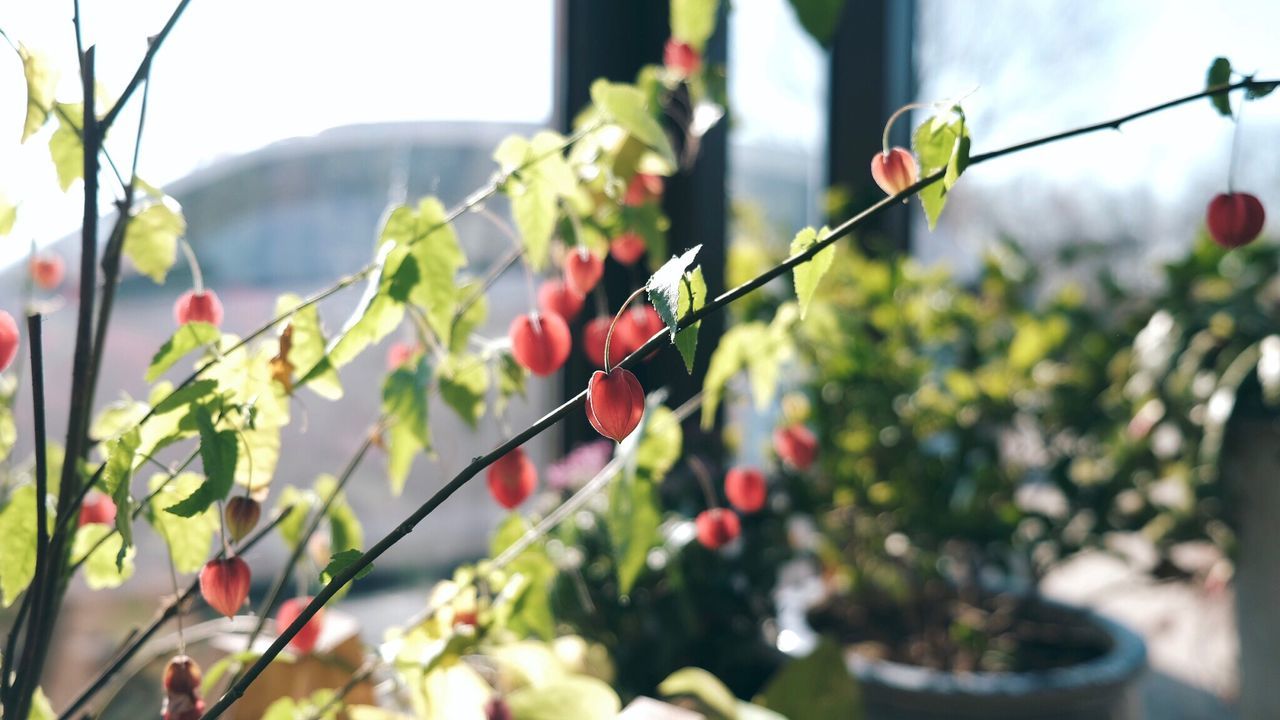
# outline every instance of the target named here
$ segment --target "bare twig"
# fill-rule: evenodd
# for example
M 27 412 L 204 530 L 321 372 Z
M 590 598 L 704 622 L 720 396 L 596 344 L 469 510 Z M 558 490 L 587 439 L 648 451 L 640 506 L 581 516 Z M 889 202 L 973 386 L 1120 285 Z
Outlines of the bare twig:
M 124 106 L 131 96 L 146 79 L 152 60 L 175 25 L 189 4 L 191 0 L 180 0 L 180 1 L 159 33 L 149 39 L 148 48 L 134 75 L 112 108 L 102 119 L 100 125 L 103 133 L 112 126 Z

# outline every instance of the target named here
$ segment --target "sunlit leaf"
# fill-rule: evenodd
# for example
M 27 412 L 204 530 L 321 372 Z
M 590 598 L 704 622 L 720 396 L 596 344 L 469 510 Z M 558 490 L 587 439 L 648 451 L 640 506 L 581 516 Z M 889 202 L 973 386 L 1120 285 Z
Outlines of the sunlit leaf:
M 173 199 L 166 196 L 161 201 L 152 203 L 136 213 L 130 220 L 126 228 L 122 251 L 138 271 L 158 284 L 163 284 L 168 272 L 176 261 L 178 240 L 186 233 L 186 222 L 180 207 Z
M 83 146 L 79 131 L 83 117 L 82 104 L 55 104 L 58 126 L 51 136 L 49 143 L 50 152 L 55 168 L 60 188 L 66 193 L 74 181 L 83 177 Z
M 220 330 L 214 325 L 201 322 L 190 322 L 182 325 L 175 331 L 172 337 L 163 344 L 153 357 L 147 371 L 145 378 L 147 382 L 154 382 L 178 361 L 194 350 L 214 345 L 221 336 Z
M 150 503 L 148 518 L 160 536 L 167 544 L 178 572 L 189 573 L 199 571 L 209 556 L 214 535 L 218 530 L 220 521 L 216 508 L 212 506 L 189 517 L 183 517 L 163 510 L 194 494 L 204 480 L 200 475 L 193 473 L 182 473 L 170 480 L 168 474 L 158 473 L 150 478 L 149 489 L 155 494 Z
M 817 253 L 807 262 L 797 266 L 793 270 L 795 291 L 799 302 L 800 314 L 803 318 L 822 278 L 829 270 L 835 258 L 836 246 L 830 245 Z M 820 240 L 829 236 L 829 229 L 824 227 L 820 233 L 812 228 L 806 228 L 797 234 L 790 245 L 790 252 L 793 256 L 808 249 Z
M 313 304 L 291 313 L 289 321 L 292 327 L 291 342 L 287 357 L 293 368 L 305 370 L 322 365 L 326 347 L 317 306 Z M 334 400 L 342 397 L 343 391 L 337 372 L 330 364 L 324 363 L 321 370 L 307 378 L 305 385 L 318 395 L 326 399 Z M 289 292 L 278 297 L 275 313 L 277 317 L 298 307 L 302 302 L 302 298 Z
M 196 407 L 193 412 L 200 435 L 200 455 L 206 478 L 199 486 L 183 500 L 165 508 L 166 512 L 189 518 L 203 512 L 216 502 L 226 498 L 234 484 L 239 442 L 235 431 L 215 429 L 214 419 L 206 407 Z
M 715 31 L 719 0 L 670 0 L 670 20 L 672 37 L 691 46 L 700 52 L 704 49 L 707 41 Z
M 620 699 L 611 687 L 598 679 L 582 676 L 572 676 L 558 682 L 538 687 L 526 687 L 509 694 L 507 701 L 514 718 L 521 720 L 562 720 L 569 717 L 578 720 L 611 720 L 617 716 L 621 706 Z
M 16 220 L 17 210 L 17 205 L 6 195 L 0 192 L 0 236 L 6 236 L 11 233 Z
M 958 104 L 919 125 L 913 137 L 915 151 L 920 161 L 922 178 L 942 172 L 944 178 L 923 188 L 919 194 L 930 228 L 934 228 L 947 200 L 947 195 L 967 166 L 969 157 L 970 137 L 964 114 Z
M 72 551 L 73 563 L 84 559 L 84 575 L 86 583 L 90 589 L 102 589 L 118 587 L 133 575 L 135 548 L 126 544 L 120 533 L 113 533 L 109 526 L 97 523 L 92 523 L 79 528 L 76 533 Z
M 471 427 L 475 428 L 479 419 L 484 414 L 486 397 L 489 387 L 489 374 L 485 363 L 479 357 L 468 355 L 451 356 L 439 371 L 439 390 L 441 398 Z
M 505 138 L 493 155 L 504 172 L 513 174 L 504 185 L 511 202 L 513 215 L 523 240 L 526 260 L 535 271 L 544 267 L 547 261 L 551 238 L 560 213 L 559 200 L 570 195 L 576 190 L 576 177 L 560 149 L 565 145 L 565 139 L 556 133 L 545 131 L 537 134 L 530 140 L 515 136 Z
M 707 288 L 700 265 L 688 273 L 680 285 L 680 317 L 685 317 L 688 313 L 701 309 L 707 300 Z M 695 359 L 698 335 L 701 324 L 700 319 L 677 333 L 675 340 L 676 346 L 680 353 L 688 372 L 692 373 Z
M 676 335 L 679 318 L 681 288 L 685 275 L 702 246 L 697 245 L 678 256 L 674 256 L 649 278 L 645 287 L 649 298 L 659 316 L 667 326 L 673 342 Z
M 495 374 L 497 378 L 498 396 L 498 412 L 502 412 L 511 398 L 515 396 L 524 397 L 527 378 L 529 374 L 527 369 L 520 365 L 509 351 L 503 351 L 497 356 Z
M 325 584 L 332 582 L 334 578 L 353 565 L 363 556 L 359 550 L 350 549 L 335 553 L 330 557 L 330 561 L 322 571 L 320 581 Z M 353 582 L 367 576 L 373 569 L 373 565 L 369 564 L 360 569 L 350 581 Z
M 110 495 L 116 507 L 115 527 L 122 541 L 116 556 L 117 569 L 123 571 L 126 550 L 133 546 L 132 525 L 132 515 L 133 505 L 130 489 L 135 464 L 137 460 L 137 451 L 141 442 L 141 431 L 135 428 L 106 443 L 108 457 L 102 477 L 102 488 L 105 493 Z
M 425 357 L 419 360 L 416 366 L 401 366 L 388 375 L 383 385 L 382 402 L 383 413 L 388 417 L 389 426 L 386 432 L 386 439 L 388 459 L 388 473 L 393 492 L 397 494 L 402 490 L 414 458 L 418 453 L 431 447 L 431 438 L 427 420 L 428 416 L 427 391 L 431 378 L 431 369 Z
M 36 536 L 37 532 L 36 489 L 33 484 L 26 484 L 19 487 L 10 494 L 9 502 L 0 512 L 0 591 L 4 607 L 10 607 L 21 592 L 25 590 L 33 579 L 36 565 Z
M 646 107 L 646 98 L 640 90 L 633 86 L 598 79 L 592 84 L 590 92 L 593 103 L 603 116 L 623 129 L 657 153 L 672 166 L 676 164 L 675 154 L 665 132 L 650 108 Z
M 27 88 L 26 116 L 20 141 L 24 142 L 43 127 L 53 109 L 56 87 L 60 74 L 44 54 L 34 51 L 20 44 L 17 51 L 22 60 Z
M 330 341 L 327 356 L 315 367 L 304 374 L 298 383 L 306 383 L 316 376 L 344 366 L 370 345 L 383 339 L 398 327 L 404 315 L 404 305 L 390 296 L 391 277 L 387 274 L 388 260 L 394 252 L 401 261 L 407 253 L 406 249 L 400 248 L 398 253 L 396 242 L 384 242 L 380 246 L 374 262 L 376 267 L 368 279 L 364 294 L 339 334 Z
M 466 259 L 452 226 L 446 222 L 447 211 L 437 198 L 429 197 L 421 200 L 416 211 L 407 206 L 395 209 L 389 216 L 382 233 L 383 240 L 392 240 L 409 252 L 398 267 L 393 267 L 394 260 L 388 260 L 388 270 L 396 273 L 385 291 L 397 300 L 408 301 L 424 309 L 428 323 L 442 344 L 448 346 L 453 332 L 452 323 L 460 296 L 456 275 L 466 264 Z
M 713 674 L 701 668 L 693 667 L 686 667 L 671 674 L 658 685 L 658 692 L 662 697 L 672 699 L 689 699 L 699 704 L 701 710 L 711 713 L 715 717 L 727 719 L 736 718 L 738 701 L 731 691 Z

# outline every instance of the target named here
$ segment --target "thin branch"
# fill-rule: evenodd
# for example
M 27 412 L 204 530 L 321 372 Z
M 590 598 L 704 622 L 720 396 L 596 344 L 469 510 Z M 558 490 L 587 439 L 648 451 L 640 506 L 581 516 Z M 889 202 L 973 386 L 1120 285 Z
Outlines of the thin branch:
M 101 126 L 103 133 L 112 126 L 124 106 L 132 95 L 144 81 L 148 73 L 151 62 L 189 4 L 191 0 L 180 0 L 168 20 L 159 33 L 149 39 L 148 47 L 145 55 L 134 75 L 112 108 L 103 118 L 101 122 Z
M 193 580 L 181 595 L 170 600 L 156 615 L 146 628 L 130 636 L 129 640 L 115 655 L 112 660 L 86 688 L 78 694 L 75 698 L 59 716 L 59 720 L 68 720 L 98 692 L 108 684 L 117 671 L 127 663 L 163 625 L 181 611 L 182 606 L 199 590 L 198 578 Z M 246 539 L 236 550 L 236 555 L 241 555 L 249 551 L 290 515 L 293 507 L 287 507 L 275 516 L 270 522 Z M 220 551 L 216 557 L 224 557 Z
M 232 687 L 202 716 L 202 720 L 211 720 L 220 716 L 243 695 L 246 689 L 329 600 L 343 587 L 389 549 L 413 531 L 415 527 L 454 493 L 491 464 L 552 426 L 585 400 L 585 389 L 485 455 L 478 457 L 377 543 L 332 578 Z M 687 314 L 678 322 L 678 329 L 686 328 L 805 262 L 883 211 L 942 179 L 945 171 L 938 171 L 892 196 L 885 198 L 847 220 L 805 251 L 790 257 L 748 281 L 723 293 L 697 310 Z M 1112 120 L 1052 135 L 970 158 L 970 166 L 1026 149 L 1104 129 L 1118 128 L 1123 123 L 1222 91 L 1216 90 L 1196 93 Z M 623 367 L 633 365 L 663 344 L 668 334 L 664 328 L 618 364 Z M 1274 82 L 1247 80 L 1230 86 L 1231 90 Z

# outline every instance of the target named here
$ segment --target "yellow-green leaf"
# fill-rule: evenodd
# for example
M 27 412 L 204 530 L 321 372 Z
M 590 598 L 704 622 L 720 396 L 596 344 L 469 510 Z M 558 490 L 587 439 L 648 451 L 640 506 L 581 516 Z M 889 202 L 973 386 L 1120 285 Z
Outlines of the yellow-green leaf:
M 43 127 L 53 109 L 56 85 L 60 74 L 52 65 L 47 57 L 20 44 L 18 49 L 23 65 L 27 88 L 26 116 L 21 139 L 24 142 Z
M 0 593 L 4 607 L 9 607 L 33 579 L 36 563 L 36 488 L 32 483 L 18 488 L 11 493 L 8 504 L 0 512 Z
M 123 537 L 106 525 L 94 523 L 83 526 L 77 530 L 72 550 L 73 561 L 85 560 L 83 567 L 86 584 L 93 590 L 118 587 L 131 577 L 134 571 L 133 558 L 137 549 L 126 545 Z
M 818 252 L 807 262 L 795 267 L 793 271 L 795 291 L 799 302 L 801 319 L 803 318 L 822 278 L 830 269 L 835 257 L 835 246 L 833 244 Z M 824 227 L 820 233 L 812 228 L 805 228 L 796 235 L 790 246 L 790 252 L 793 256 L 807 250 L 819 241 L 829 236 L 829 229 Z
M 682 318 L 689 313 L 701 309 L 707 300 L 707 288 L 700 265 L 686 275 L 680 287 L 680 314 Z M 687 371 L 691 373 L 694 365 L 697 342 L 701 319 L 678 332 L 674 341 L 685 364 Z
M 670 0 L 670 20 L 672 37 L 691 46 L 700 52 L 704 49 L 707 41 L 714 32 L 719 0 Z
M 122 251 L 130 260 L 137 270 L 159 284 L 164 282 L 167 274 L 176 261 L 178 240 L 186 233 L 186 222 L 176 201 L 166 196 L 163 200 L 150 204 L 134 215 L 127 225 Z
M 82 123 L 83 115 L 82 105 L 59 103 L 55 104 L 58 126 L 50 138 L 49 143 L 50 153 L 54 164 L 60 187 L 65 193 L 74 181 L 83 177 L 83 147 L 79 129 Z
M 556 133 L 545 131 L 537 134 L 529 141 L 515 135 L 507 138 L 495 150 L 494 157 L 504 172 L 513 174 L 504 185 L 512 206 L 512 212 L 523 239 L 526 260 L 535 271 L 543 268 L 547 262 L 551 240 L 560 211 L 559 200 L 570 195 L 576 190 L 576 178 L 562 152 L 566 139 Z
M 8 197 L 0 192 L 0 236 L 6 236 L 10 234 L 16 220 L 17 210 L 17 205 Z
M 650 108 L 646 107 L 645 93 L 633 86 L 599 79 L 592 84 L 590 92 L 593 103 L 606 119 L 617 125 L 658 154 L 671 165 L 676 165 L 675 153 L 665 132 Z
M 202 482 L 202 477 L 194 473 L 182 473 L 165 483 L 169 476 L 159 472 L 150 478 L 149 489 L 155 493 L 150 502 L 149 519 L 156 531 L 167 544 L 178 572 L 189 573 L 199 571 L 209 556 L 214 535 L 219 528 L 219 517 L 216 507 L 210 507 L 187 518 L 163 511 L 196 492 Z M 157 490 L 164 483 L 163 489 Z
M 295 370 L 304 371 L 314 367 L 320 367 L 318 372 L 306 378 L 304 385 L 325 399 L 334 400 L 342 397 L 343 391 L 338 374 L 330 363 L 322 363 L 326 354 L 326 344 L 317 306 L 313 304 L 293 312 L 287 321 L 293 327 L 288 359 Z M 276 305 L 276 316 L 280 316 L 303 303 L 302 297 L 289 293 L 280 296 Z
M 414 458 L 420 451 L 430 448 L 431 442 L 428 421 L 427 389 L 431 379 L 431 369 L 425 357 L 420 359 L 415 367 L 401 367 L 389 374 L 384 382 L 382 398 L 382 412 L 388 416 L 390 424 L 386 434 L 388 461 L 388 473 L 393 492 L 397 494 L 402 490 Z
M 192 322 L 181 325 L 153 356 L 145 377 L 148 383 L 154 382 L 178 361 L 194 350 L 210 346 L 218 342 L 221 336 L 220 330 L 215 325 L 199 322 Z
M 566 718 L 577 720 L 611 720 L 617 716 L 621 706 L 620 699 L 610 686 L 597 679 L 583 676 L 573 676 L 554 683 L 536 687 L 525 687 L 510 694 L 507 699 L 514 718 L 521 720 L 562 720 Z

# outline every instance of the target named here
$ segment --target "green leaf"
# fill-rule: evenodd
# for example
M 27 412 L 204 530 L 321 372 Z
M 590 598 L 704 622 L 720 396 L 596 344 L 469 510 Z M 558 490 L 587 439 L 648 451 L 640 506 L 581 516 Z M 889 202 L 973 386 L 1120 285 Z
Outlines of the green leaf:
M 1217 57 L 1211 64 L 1207 72 L 1206 83 L 1206 90 L 1229 85 L 1232 71 L 1231 63 L 1226 57 Z M 1209 100 L 1222 116 L 1232 117 L 1229 93 L 1224 91 L 1209 96 Z
M 441 398 L 472 428 L 476 428 L 479 418 L 483 416 L 485 408 L 485 399 L 489 385 L 489 375 L 486 365 L 480 358 L 470 355 L 450 356 L 440 370 L 439 379 L 439 390 Z
M 122 249 L 138 271 L 158 284 L 163 284 L 168 272 L 176 261 L 178 239 L 186 234 L 186 221 L 176 201 L 166 196 L 160 201 L 149 204 L 131 218 L 126 228 Z
M 646 99 L 643 93 L 634 86 L 610 82 L 600 78 L 592 84 L 590 92 L 593 103 L 607 120 L 617 125 L 657 153 L 672 166 L 676 164 L 675 154 L 665 132 L 650 108 L 646 107 Z
M 943 171 L 943 178 L 923 188 L 919 193 L 931 230 L 936 227 L 936 223 L 945 205 L 948 193 L 968 164 L 970 144 L 969 135 L 963 112 L 958 104 L 919 125 L 913 138 L 916 153 L 920 161 L 922 178 Z
M 672 37 L 691 46 L 700 52 L 704 50 L 706 43 L 715 30 L 719 0 L 670 0 L 670 20 Z
M 331 557 L 329 562 L 322 572 L 321 577 L 321 583 L 328 584 L 337 576 L 358 561 L 363 556 L 359 550 L 350 549 L 335 553 Z M 374 570 L 371 563 L 358 571 L 351 581 L 362 579 Z
M 409 254 L 395 271 L 396 283 L 408 289 L 407 295 L 394 288 L 387 290 L 397 299 L 410 301 L 424 309 L 430 326 L 442 344 L 448 347 L 451 343 L 453 318 L 460 296 L 456 275 L 466 264 L 466 259 L 452 226 L 446 222 L 447 211 L 438 199 L 429 197 L 420 200 L 416 213 L 407 207 L 398 208 L 389 216 L 382 235 L 384 240 L 395 240 L 399 245 L 408 249 Z M 406 272 L 411 279 L 416 272 L 416 281 L 399 283 L 401 272 Z
M 132 514 L 133 505 L 130 493 L 131 480 L 139 446 L 141 433 L 137 427 L 106 443 L 107 461 L 104 468 L 102 484 L 103 491 L 111 496 L 116 508 L 115 527 L 123 541 L 116 556 L 117 569 L 123 571 L 126 550 L 133 546 L 132 529 Z
M 640 438 L 635 457 L 635 468 L 614 481 L 610 488 L 610 499 L 606 516 L 606 523 L 612 547 L 620 595 L 627 595 L 647 564 L 648 553 L 659 543 L 662 514 L 656 487 L 678 458 L 682 448 L 682 433 L 678 419 L 669 408 L 658 405 L 647 408 L 641 428 Z
M 1276 82 L 1272 82 L 1248 86 L 1245 90 L 1245 96 L 1247 100 L 1255 100 L 1265 97 L 1275 90 L 1280 84 Z
M 297 546 L 301 539 L 307 516 L 316 505 L 316 495 L 306 492 L 291 484 L 283 489 L 276 504 L 276 512 L 282 512 L 290 508 L 289 514 L 277 526 L 283 540 L 291 550 Z
M 191 573 L 200 570 L 210 554 L 214 535 L 218 530 L 220 521 L 216 507 L 210 507 L 189 517 L 183 517 L 163 510 L 194 494 L 202 483 L 204 478 L 194 473 L 182 473 L 169 480 L 167 474 L 157 473 L 150 479 L 149 488 L 154 494 L 150 502 L 148 517 L 152 525 L 167 544 L 177 571 L 181 573 Z
M 801 25 L 809 35 L 821 45 L 825 47 L 829 46 L 836 32 L 845 0 L 790 0 L 793 8 Z
M 102 524 L 94 523 L 79 528 L 76 533 L 72 551 L 72 558 L 75 563 L 84 559 L 84 574 L 86 583 L 90 589 L 102 589 L 118 587 L 133 575 L 134 569 L 133 557 L 137 549 L 127 544 L 121 534 Z M 122 512 L 118 507 L 117 516 Z
M 678 256 L 674 256 L 669 260 L 650 277 L 645 286 L 649 299 L 660 317 L 667 326 L 673 342 L 676 336 L 679 318 L 681 287 L 686 272 L 702 246 L 697 245 Z
M 703 669 L 695 667 L 688 667 L 676 671 L 661 682 L 657 688 L 660 695 L 665 698 L 672 699 L 687 698 L 695 700 L 705 712 L 709 713 L 717 720 L 734 720 L 737 716 L 738 700 L 728 688 L 713 674 Z
M 305 385 L 322 398 L 336 400 L 344 395 L 338 374 L 331 364 L 324 361 L 326 357 L 326 345 L 317 306 L 313 304 L 292 312 L 287 322 L 291 323 L 293 329 L 288 357 L 289 362 L 297 371 L 320 367 L 319 371 L 307 377 Z M 287 292 L 278 298 L 275 315 L 278 317 L 302 304 L 303 298 Z
M 510 351 L 502 351 L 497 356 L 497 367 L 495 373 L 497 377 L 498 395 L 497 405 L 499 413 L 503 412 L 509 399 L 517 395 L 524 398 L 527 378 L 529 374 L 527 370 L 516 361 Z
M 344 366 L 370 345 L 379 341 L 395 330 L 403 318 L 404 305 L 390 295 L 392 276 L 388 271 L 399 267 L 399 262 L 393 266 L 389 261 L 394 253 L 401 262 L 408 251 L 389 241 L 381 244 L 374 261 L 375 269 L 371 274 L 362 298 L 338 335 L 330 342 L 327 357 L 303 375 L 299 383 L 306 383 L 316 376 Z
M 169 339 L 164 343 L 153 357 L 145 377 L 148 383 L 154 382 L 178 361 L 194 350 L 215 345 L 221 337 L 221 332 L 215 325 L 201 322 L 190 322 L 180 326 Z
M 636 467 L 650 476 L 656 481 L 660 481 L 669 472 L 679 458 L 682 450 L 683 435 L 680 422 L 674 412 L 664 406 L 656 405 L 646 409 L 643 430 L 636 452 Z
M 832 244 L 820 251 L 807 262 L 797 266 L 793 270 L 795 291 L 799 302 L 801 318 L 803 318 L 822 278 L 830 269 L 835 258 L 836 247 Z M 812 228 L 806 228 L 797 234 L 790 245 L 790 252 L 793 256 L 806 250 L 829 235 L 829 229 L 824 227 L 820 233 Z
M 559 200 L 573 194 L 577 188 L 576 178 L 561 149 L 565 144 L 565 138 L 556 133 L 545 131 L 537 134 L 529 141 L 515 135 L 504 139 L 493 155 L 504 173 L 513 173 L 503 186 L 511 201 L 513 215 L 523 240 L 526 259 L 534 271 L 541 270 L 547 262 L 551 240 L 560 211 Z
M 474 297 L 469 306 L 453 322 L 453 327 L 450 339 L 449 351 L 453 353 L 462 353 L 467 347 L 472 334 L 476 329 L 484 324 L 488 317 L 488 300 L 478 282 L 473 282 L 462 286 L 459 291 L 459 303 Z
M 751 322 L 730 327 L 725 332 L 710 358 L 703 386 L 702 427 L 709 430 L 714 424 L 715 415 L 729 380 L 745 368 L 752 346 L 761 346 L 765 343 L 766 330 L 763 323 Z
M 32 699 L 32 704 L 28 716 L 28 720 L 55 720 L 58 716 L 51 703 L 46 695 L 41 688 L 37 688 Z
M 17 205 L 6 195 L 0 192 L 0 236 L 6 236 L 10 234 L 16 221 L 17 209 Z
M 18 487 L 10 495 L 8 504 L 0 512 L 0 593 L 4 607 L 9 607 L 33 580 L 36 564 L 36 538 L 37 534 L 36 489 L 32 483 Z
M 555 619 L 552 613 L 550 593 L 557 571 L 546 551 L 545 545 L 539 541 L 532 544 L 506 566 L 515 585 L 504 589 L 502 594 L 513 598 L 508 628 L 516 633 L 533 634 L 550 641 L 555 635 Z M 491 556 L 496 557 L 501 555 L 523 535 L 531 526 L 523 516 L 516 512 L 511 512 L 495 531 L 491 540 Z
M 704 305 L 707 298 L 707 289 L 701 268 L 700 265 L 686 274 L 680 286 L 680 313 L 682 318 L 691 312 L 701 309 Z M 685 364 L 687 372 L 692 374 L 701 319 L 678 332 L 675 339 L 675 344 Z
M 83 113 L 81 104 L 72 104 L 57 103 L 56 107 L 60 110 L 57 114 L 58 126 L 50 138 L 49 144 L 50 152 L 54 164 L 60 187 L 65 193 L 74 181 L 83 177 L 83 147 L 78 128 L 82 122 Z M 69 117 L 76 125 L 67 122 Z
M 35 52 L 20 43 L 18 53 L 22 60 L 27 88 L 26 116 L 20 141 L 24 142 L 43 127 L 52 111 L 55 100 L 55 91 L 60 74 L 44 54 Z
M 11 397 L 0 398 L 0 461 L 8 458 L 17 439 L 17 430 L 13 410 Z
M 428 420 L 427 390 L 431 379 L 431 369 L 425 357 L 420 359 L 415 367 L 400 367 L 388 375 L 384 383 L 382 397 L 382 409 L 390 424 L 386 434 L 388 461 L 388 473 L 393 492 L 397 495 L 402 491 L 416 453 L 431 448 L 431 441 Z
M 862 705 L 859 688 L 846 667 L 841 650 L 834 642 L 825 638 L 808 657 L 790 662 L 775 675 L 756 702 L 787 717 L 817 720 L 857 720 L 863 716 Z
M 243 446 L 235 459 L 235 483 L 256 489 L 264 487 L 271 481 L 279 458 L 281 430 L 290 420 L 289 400 L 282 385 L 273 379 L 270 361 L 278 352 L 278 347 L 264 344 L 254 348 L 245 346 L 229 351 L 236 338 L 224 335 L 223 342 L 228 349 L 224 350 L 221 361 L 206 371 L 206 377 L 216 381 L 228 407 L 235 407 L 244 419 L 240 424 L 224 423 L 230 429 L 242 427 L 236 435 Z
M 611 720 L 617 716 L 621 706 L 620 698 L 608 685 L 598 679 L 582 676 L 572 676 L 557 682 L 537 687 L 525 687 L 510 694 L 507 698 L 514 720 L 563 720 L 570 717 L 576 720 Z
M 226 498 L 234 484 L 239 442 L 236 432 L 232 430 L 216 430 L 211 412 L 205 406 L 197 406 L 193 411 L 200 437 L 200 455 L 206 478 L 200 486 L 183 500 L 166 508 L 167 512 L 183 517 L 190 518 L 208 509 L 213 503 Z

